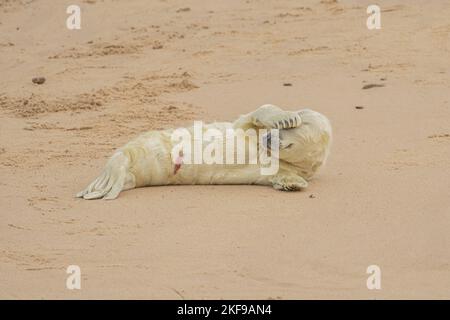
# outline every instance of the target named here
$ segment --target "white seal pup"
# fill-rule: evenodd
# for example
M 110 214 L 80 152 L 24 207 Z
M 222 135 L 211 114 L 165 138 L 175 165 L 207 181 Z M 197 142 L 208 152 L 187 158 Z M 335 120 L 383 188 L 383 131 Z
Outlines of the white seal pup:
M 307 187 L 309 181 L 320 166 L 324 164 L 328 156 L 332 138 L 331 125 L 325 116 L 308 108 L 297 111 L 285 111 L 274 105 L 263 105 L 253 112 L 240 116 L 235 122 L 223 122 L 204 125 L 200 133 L 210 130 L 225 134 L 228 129 L 241 130 L 255 129 L 259 148 L 262 140 L 266 146 L 265 150 L 277 154 L 277 171 L 270 174 L 262 174 L 262 169 L 267 168 L 267 164 L 257 163 L 248 148 L 244 148 L 247 162 L 235 164 L 205 163 L 196 163 L 188 160 L 185 154 L 181 151 L 174 153 L 178 143 L 173 140 L 175 130 L 150 131 L 137 137 L 115 152 L 108 161 L 101 175 L 85 189 L 77 194 L 77 197 L 88 199 L 115 199 L 121 191 L 146 186 L 192 184 L 247 184 L 270 185 L 279 190 L 294 191 Z M 195 126 L 184 130 L 190 134 L 190 142 L 194 145 L 199 142 L 195 137 Z M 277 128 L 278 140 L 275 145 L 271 140 L 273 131 L 266 131 Z M 206 145 L 200 150 L 204 152 L 209 145 Z

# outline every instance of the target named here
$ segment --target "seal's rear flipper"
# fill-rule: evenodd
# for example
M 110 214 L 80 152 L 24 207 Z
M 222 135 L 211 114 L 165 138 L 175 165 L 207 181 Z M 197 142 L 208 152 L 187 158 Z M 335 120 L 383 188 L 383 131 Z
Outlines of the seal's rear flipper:
M 101 198 L 108 199 L 115 199 L 124 188 L 127 178 L 132 178 L 132 175 L 128 172 L 129 166 L 129 159 L 125 154 L 119 151 L 110 158 L 102 174 L 96 179 L 84 190 L 78 193 L 75 197 L 83 198 L 88 200 Z M 127 186 L 126 190 L 129 189 L 133 186 Z

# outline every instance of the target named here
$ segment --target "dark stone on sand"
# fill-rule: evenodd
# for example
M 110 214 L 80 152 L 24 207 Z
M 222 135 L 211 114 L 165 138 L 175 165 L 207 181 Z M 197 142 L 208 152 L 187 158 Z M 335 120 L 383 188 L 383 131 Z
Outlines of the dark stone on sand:
M 365 85 L 361 88 L 365 90 L 365 89 L 369 89 L 379 87 L 383 87 L 386 85 L 382 84 L 366 84 L 368 85 Z
M 34 77 L 33 79 L 32 77 L 32 82 L 36 84 L 42 84 L 46 81 L 45 77 Z

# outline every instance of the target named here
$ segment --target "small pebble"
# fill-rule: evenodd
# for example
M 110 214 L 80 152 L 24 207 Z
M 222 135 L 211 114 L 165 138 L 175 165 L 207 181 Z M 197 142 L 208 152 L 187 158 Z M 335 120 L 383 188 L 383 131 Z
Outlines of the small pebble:
M 362 106 L 355 106 L 355 109 L 364 109 L 364 107 Z
M 36 84 L 42 84 L 46 81 L 45 77 L 34 77 L 36 78 L 32 78 L 32 82 Z
M 292 86 L 292 83 L 283 83 L 283 86 Z
M 310 198 L 314 198 L 317 197 L 313 194 L 310 194 L 309 197 Z

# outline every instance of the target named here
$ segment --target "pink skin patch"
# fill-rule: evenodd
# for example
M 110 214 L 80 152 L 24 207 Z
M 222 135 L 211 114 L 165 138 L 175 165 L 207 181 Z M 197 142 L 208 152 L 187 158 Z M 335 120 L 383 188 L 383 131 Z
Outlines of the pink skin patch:
M 176 159 L 175 162 L 174 170 L 174 174 L 176 174 L 181 167 L 181 166 L 183 162 L 183 152 L 181 151 L 180 150 L 179 155 Z

